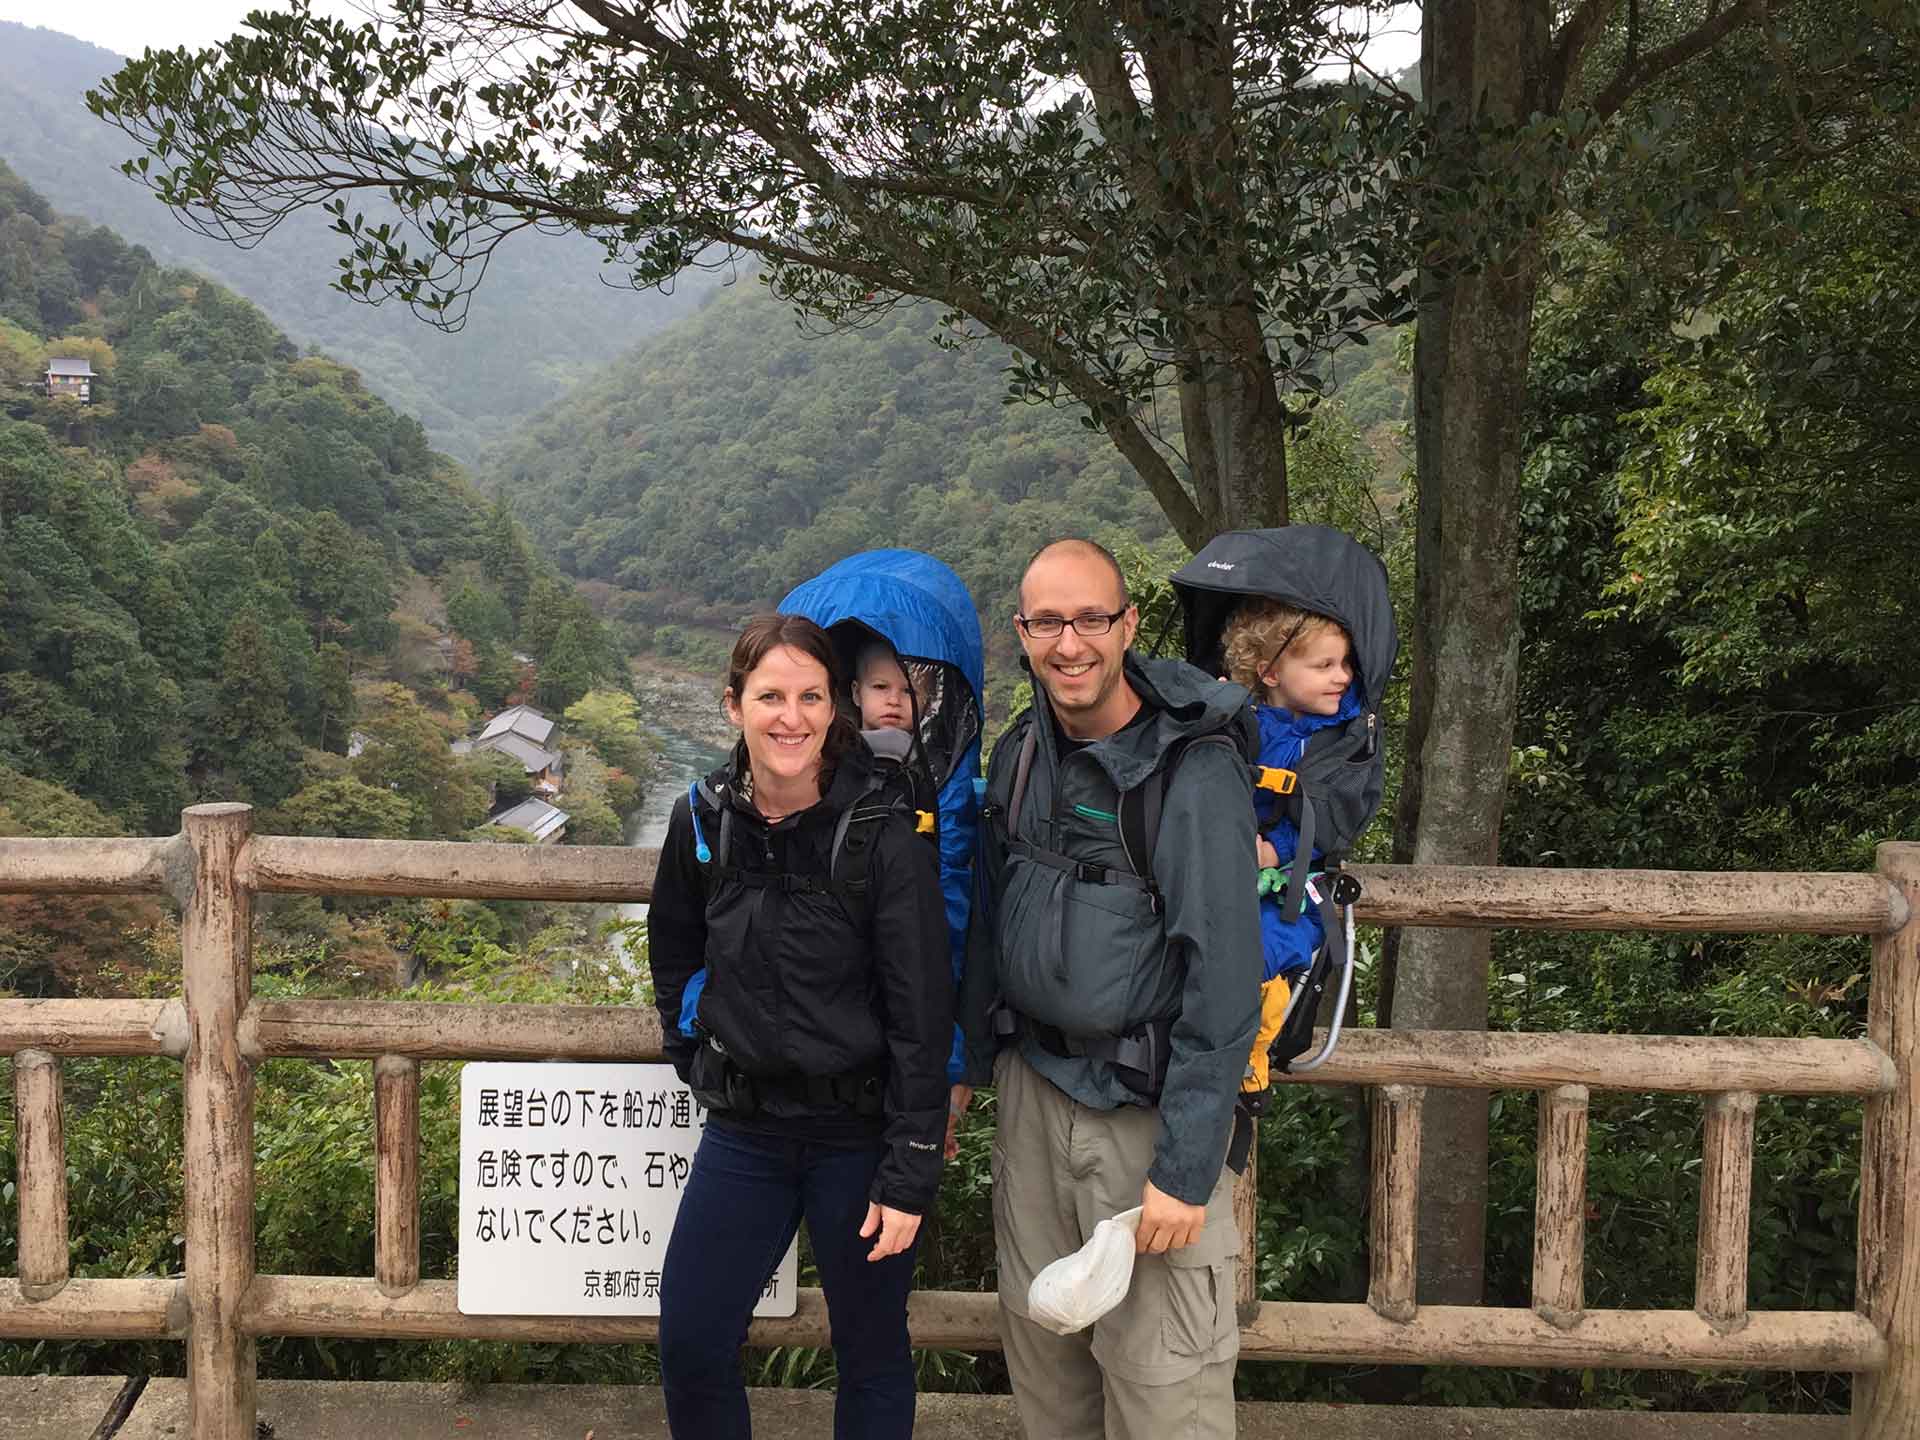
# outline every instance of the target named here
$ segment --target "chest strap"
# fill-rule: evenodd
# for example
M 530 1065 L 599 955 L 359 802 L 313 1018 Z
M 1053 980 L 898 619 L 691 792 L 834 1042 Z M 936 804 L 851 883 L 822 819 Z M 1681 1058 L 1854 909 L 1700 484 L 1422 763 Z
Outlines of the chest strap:
M 1041 864 L 1068 874 L 1083 883 L 1121 885 L 1145 892 L 1152 898 L 1156 915 L 1161 911 L 1161 898 L 1157 889 L 1150 880 L 1131 871 L 1075 859 L 1061 852 L 1044 848 L 1020 839 L 1013 839 L 1007 846 L 1009 854 Z
M 833 887 L 822 883 L 814 876 L 781 871 L 768 871 L 750 870 L 729 866 L 718 872 L 721 878 L 753 888 L 778 890 L 785 893 L 830 893 Z

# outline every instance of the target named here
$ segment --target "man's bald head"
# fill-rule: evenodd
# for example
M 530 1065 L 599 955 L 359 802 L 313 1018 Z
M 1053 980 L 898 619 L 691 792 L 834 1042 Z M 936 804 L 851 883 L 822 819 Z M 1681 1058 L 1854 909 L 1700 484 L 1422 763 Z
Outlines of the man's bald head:
M 1040 565 L 1058 560 L 1066 560 L 1096 564 L 1111 574 L 1113 586 L 1111 609 L 1125 609 L 1129 602 L 1127 583 L 1119 562 L 1107 548 L 1094 541 L 1080 538 L 1066 538 L 1049 542 L 1036 551 L 1023 571 L 1021 590 L 1021 602 L 1024 610 L 1028 600 L 1026 578 Z

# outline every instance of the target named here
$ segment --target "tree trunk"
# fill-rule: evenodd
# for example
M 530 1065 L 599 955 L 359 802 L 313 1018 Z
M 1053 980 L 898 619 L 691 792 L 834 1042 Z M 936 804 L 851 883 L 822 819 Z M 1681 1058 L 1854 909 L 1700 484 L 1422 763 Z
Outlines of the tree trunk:
M 1204 374 L 1179 382 L 1183 445 L 1188 463 L 1188 479 L 1209 538 L 1226 530 L 1274 527 L 1290 523 L 1287 494 L 1286 411 L 1256 326 L 1248 347 L 1232 358 L 1203 360 Z
M 1517 690 L 1518 638 L 1515 628 L 1517 502 L 1531 317 L 1541 266 L 1532 237 L 1481 273 L 1422 282 L 1415 355 L 1417 517 L 1412 689 L 1404 783 L 1396 825 L 1396 859 L 1419 864 L 1492 864 L 1497 858 Z M 1422 1303 L 1475 1304 L 1483 1299 L 1488 1097 L 1480 1091 L 1441 1091 L 1428 1097 L 1422 1165 L 1419 1296 Z M 1425 10 L 1422 72 L 1428 104 L 1510 118 L 1528 113 L 1545 69 L 1548 16 L 1542 0 L 1467 0 Z M 1391 935 L 1382 1000 L 1382 1021 L 1405 1028 L 1482 1029 L 1486 1023 L 1490 932 L 1425 929 Z M 1461 144 L 1471 143 L 1470 131 L 1453 129 Z

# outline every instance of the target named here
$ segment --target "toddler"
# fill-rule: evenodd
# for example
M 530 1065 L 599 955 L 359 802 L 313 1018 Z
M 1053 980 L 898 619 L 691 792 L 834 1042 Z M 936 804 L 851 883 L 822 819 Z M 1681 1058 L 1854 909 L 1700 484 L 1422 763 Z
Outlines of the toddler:
M 1273 600 L 1252 598 L 1237 606 L 1222 637 L 1228 677 L 1253 693 L 1260 738 L 1259 764 L 1289 770 L 1297 766 L 1310 735 L 1324 728 L 1344 724 L 1360 712 L 1360 696 L 1355 685 L 1350 636 L 1335 619 Z M 1264 963 L 1261 1023 L 1243 1090 L 1265 1092 L 1268 1082 L 1267 1049 L 1284 1019 L 1294 980 L 1309 966 L 1325 935 L 1317 905 L 1305 904 L 1291 924 L 1282 918 L 1283 869 L 1295 862 L 1311 865 L 1315 856 L 1297 857 L 1298 830 L 1282 811 L 1279 795 L 1261 788 L 1255 792 L 1261 896 L 1260 911 Z

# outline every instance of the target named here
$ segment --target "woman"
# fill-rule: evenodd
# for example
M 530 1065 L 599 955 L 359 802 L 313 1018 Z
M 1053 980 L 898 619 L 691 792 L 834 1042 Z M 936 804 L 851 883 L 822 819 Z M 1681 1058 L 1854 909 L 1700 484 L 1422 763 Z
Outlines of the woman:
M 725 695 L 728 717 L 742 733 L 731 759 L 676 804 L 663 846 L 649 916 L 651 963 L 669 1059 L 709 1113 L 663 1266 L 660 1358 L 670 1429 L 684 1440 L 729 1440 L 751 1434 L 738 1356 L 752 1308 L 804 1215 L 827 1301 L 838 1368 L 836 1440 L 906 1440 L 913 1428 L 914 1384 L 905 1313 L 918 1226 L 937 1191 L 948 1102 L 945 1065 L 953 1018 L 944 913 L 933 847 L 914 833 L 912 819 L 873 788 L 869 754 L 832 697 L 847 692 L 830 639 L 815 623 L 794 615 L 752 619 L 733 648 Z

